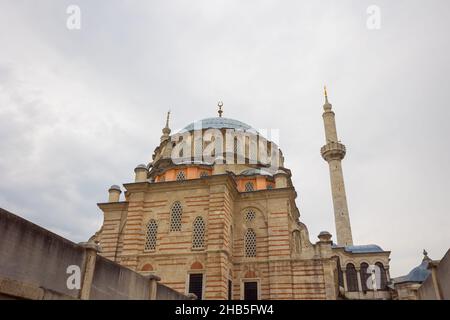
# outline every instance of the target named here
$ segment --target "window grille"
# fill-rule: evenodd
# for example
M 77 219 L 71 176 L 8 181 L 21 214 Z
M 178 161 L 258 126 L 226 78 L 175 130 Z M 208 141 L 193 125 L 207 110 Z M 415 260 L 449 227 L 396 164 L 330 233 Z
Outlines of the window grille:
M 247 182 L 245 185 L 245 191 L 248 192 L 254 191 L 254 186 L 252 182 Z
M 202 217 L 196 217 L 193 224 L 193 231 L 192 248 L 197 249 L 204 248 L 205 225 L 204 221 Z
M 177 201 L 172 205 L 170 217 L 170 231 L 181 231 L 181 225 L 182 211 L 182 207 L 180 203 L 180 202 Z
M 250 222 L 254 220 L 256 216 L 255 211 L 251 209 L 250 208 L 247 212 L 246 210 L 245 216 L 245 220 L 246 222 Z
M 256 235 L 253 229 L 248 229 L 245 234 L 245 256 L 248 257 L 256 257 Z
M 178 181 L 182 181 L 186 179 L 186 177 L 184 171 L 180 171 L 177 173 L 176 180 Z
M 158 226 L 155 220 L 153 219 L 148 222 L 146 230 L 145 244 L 144 249 L 146 251 L 154 251 L 156 248 L 157 232 Z

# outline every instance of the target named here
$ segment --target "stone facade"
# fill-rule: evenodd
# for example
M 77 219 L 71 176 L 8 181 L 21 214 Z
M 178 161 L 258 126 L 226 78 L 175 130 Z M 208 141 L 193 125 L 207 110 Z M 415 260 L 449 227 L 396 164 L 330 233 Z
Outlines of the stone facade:
M 102 245 L 104 256 L 131 269 L 146 275 L 156 273 L 161 277 L 161 282 L 181 293 L 196 292 L 203 299 L 291 299 L 386 298 L 382 295 L 351 294 L 341 280 L 345 275 L 345 263 L 352 261 L 358 266 L 363 262 L 372 263 L 379 262 L 388 268 L 388 251 L 354 253 L 345 249 L 353 243 L 342 172 L 341 161 L 345 154 L 345 147 L 337 139 L 334 114 L 326 97 L 324 118 L 327 143 L 322 149 L 322 155 L 329 164 L 338 240 L 337 246 L 331 242 L 331 234 L 322 231 L 317 242 L 311 243 L 307 228 L 300 220 L 300 214 L 295 201 L 297 194 L 292 184 L 290 170 L 284 167 L 284 156 L 277 146 L 264 138 L 249 126 L 239 121 L 221 117 L 205 119 L 199 123 L 193 123 L 176 135 L 170 135 L 169 114 L 161 138 L 150 163 L 136 167 L 134 182 L 125 184 L 124 200 L 120 199 L 121 191 L 117 185 L 110 188 L 109 202 L 97 204 L 104 214 L 104 224 L 94 238 Z M 210 158 L 196 158 L 185 150 L 194 150 L 199 145 L 206 151 L 213 145 L 220 147 L 209 153 Z M 267 155 L 276 160 L 276 166 L 264 162 Z M 257 156 L 251 159 L 252 149 Z M 205 135 L 214 139 L 204 140 Z

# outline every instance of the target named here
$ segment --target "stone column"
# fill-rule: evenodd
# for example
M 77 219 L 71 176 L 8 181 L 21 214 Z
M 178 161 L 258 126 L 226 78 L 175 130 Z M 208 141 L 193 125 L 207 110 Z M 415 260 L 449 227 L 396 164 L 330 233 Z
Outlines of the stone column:
M 344 287 L 344 291 L 347 292 L 348 292 L 347 282 L 346 273 L 346 268 L 342 268 L 343 279 Z
M 156 300 L 157 292 L 157 284 L 161 279 L 161 278 L 155 275 L 150 275 L 147 277 L 149 281 L 149 300 Z
M 86 257 L 84 269 L 84 274 L 80 292 L 80 300 L 89 300 L 93 277 L 94 275 L 96 261 L 97 253 L 101 251 L 100 246 L 93 242 L 85 242 L 78 244 L 85 249 L 86 253 Z

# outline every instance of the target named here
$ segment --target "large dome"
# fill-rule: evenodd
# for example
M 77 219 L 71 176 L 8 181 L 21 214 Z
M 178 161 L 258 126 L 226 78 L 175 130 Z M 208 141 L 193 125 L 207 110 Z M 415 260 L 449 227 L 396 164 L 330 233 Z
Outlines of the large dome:
M 195 129 L 207 129 L 211 128 L 218 129 L 228 129 L 245 130 L 249 130 L 251 129 L 257 131 L 247 124 L 237 120 L 228 118 L 220 117 L 214 117 L 212 118 L 208 118 L 201 120 L 195 122 L 190 124 L 181 130 L 181 132 L 191 131 Z

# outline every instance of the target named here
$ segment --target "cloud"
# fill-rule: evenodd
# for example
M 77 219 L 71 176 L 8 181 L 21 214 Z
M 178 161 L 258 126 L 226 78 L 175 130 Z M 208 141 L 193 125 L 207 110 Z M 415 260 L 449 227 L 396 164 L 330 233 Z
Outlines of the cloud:
M 449 72 L 448 1 L 442 0 L 425 6 L 419 1 L 378 1 L 382 15 L 381 30 L 371 32 L 366 27 L 368 1 L 263 1 L 253 2 L 231 1 L 179 1 L 161 2 L 77 1 L 82 13 L 82 30 L 69 31 L 66 27 L 68 1 L 43 1 L 33 4 L 4 0 L 0 5 L 0 40 L 3 44 L 0 61 L 0 205 L 75 241 L 84 241 L 101 226 L 101 213 L 95 203 L 105 201 L 109 185 L 132 181 L 134 165 L 150 160 L 154 148 L 158 145 L 166 111 L 172 109 L 172 127 L 174 131 L 195 120 L 216 115 L 216 101 L 223 99 L 225 116 L 243 121 L 257 128 L 280 129 L 280 143 L 299 196 L 297 202 L 312 239 L 324 228 L 335 234 L 327 164 L 321 159 L 319 151 L 324 141 L 321 113 L 323 83 L 327 83 L 336 115 L 339 136 L 349 150 L 343 166 L 355 243 L 375 243 L 392 252 L 391 275 L 402 275 L 420 262 L 422 248 L 427 248 L 432 258 L 440 258 L 449 247 L 450 237 L 447 232 L 450 221 L 446 204 L 450 154 L 448 147 L 449 85 L 446 76 Z

